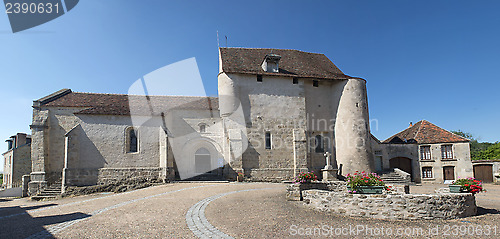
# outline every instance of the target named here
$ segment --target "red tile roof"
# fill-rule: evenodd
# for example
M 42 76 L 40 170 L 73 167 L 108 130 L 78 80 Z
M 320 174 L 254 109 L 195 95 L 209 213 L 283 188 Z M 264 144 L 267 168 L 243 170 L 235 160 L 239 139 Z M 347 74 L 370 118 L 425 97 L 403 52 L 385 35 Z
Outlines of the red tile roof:
M 425 120 L 423 120 L 410 127 L 406 129 L 383 141 L 383 143 L 416 143 L 421 144 L 444 143 L 465 142 L 469 142 L 469 140 L 465 138 L 450 132 L 439 127 Z
M 266 75 L 275 75 L 291 77 L 327 79 L 345 79 L 354 78 L 344 74 L 340 69 L 323 54 L 315 53 L 310 53 L 296 50 L 282 49 L 248 48 L 220 48 L 220 52 L 222 61 L 222 70 L 227 73 L 259 74 Z M 279 73 L 266 72 L 261 67 L 263 61 L 266 55 L 270 53 L 280 55 L 281 59 L 279 62 Z
M 81 93 L 77 92 L 72 92 L 67 90 L 63 94 L 57 95 L 52 94 L 49 100 L 45 97 L 39 100 L 40 106 L 51 107 L 72 107 L 83 108 L 77 114 L 112 115 L 151 115 L 151 111 L 158 114 L 171 110 L 181 109 L 184 110 L 218 110 L 218 97 L 178 96 L 145 96 L 118 94 Z

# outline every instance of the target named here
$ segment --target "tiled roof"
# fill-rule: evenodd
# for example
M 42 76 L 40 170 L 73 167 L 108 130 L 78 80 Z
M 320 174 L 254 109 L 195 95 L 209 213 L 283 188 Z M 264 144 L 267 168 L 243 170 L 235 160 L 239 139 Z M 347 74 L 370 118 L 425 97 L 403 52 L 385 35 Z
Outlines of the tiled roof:
M 333 63 L 323 54 L 305 52 L 296 50 L 280 49 L 250 48 L 220 48 L 222 63 L 222 70 L 227 73 L 259 74 L 266 75 L 276 75 L 292 77 L 328 79 L 346 79 L 353 78 L 346 75 Z M 281 56 L 279 63 L 279 72 L 275 73 L 264 71 L 261 66 L 266 54 L 276 54 Z
M 77 107 L 83 109 L 76 114 L 112 115 L 151 115 L 152 110 L 156 115 L 166 111 L 179 109 L 186 110 L 218 110 L 218 97 L 175 96 L 141 96 L 135 95 L 113 94 L 85 93 L 70 92 L 58 97 L 54 97 L 50 102 L 41 103 L 41 106 L 56 107 Z
M 421 144 L 444 143 L 465 142 L 469 142 L 469 140 L 465 138 L 450 132 L 439 127 L 425 120 L 422 120 L 410 127 L 398 133 L 384 141 L 383 143 L 416 143 Z

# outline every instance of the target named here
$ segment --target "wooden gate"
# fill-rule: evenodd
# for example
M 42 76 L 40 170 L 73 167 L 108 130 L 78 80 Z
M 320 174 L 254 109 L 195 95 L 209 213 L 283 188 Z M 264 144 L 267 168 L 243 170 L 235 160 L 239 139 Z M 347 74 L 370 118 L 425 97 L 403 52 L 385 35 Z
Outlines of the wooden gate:
M 488 165 L 484 164 L 482 165 L 475 165 L 473 166 L 474 172 L 474 177 L 479 180 L 481 180 L 485 183 L 489 183 L 493 182 L 493 176 L 492 165 Z
M 443 170 L 444 180 L 454 180 L 455 178 L 454 171 L 454 167 L 452 166 L 445 166 L 444 168 L 443 166 Z

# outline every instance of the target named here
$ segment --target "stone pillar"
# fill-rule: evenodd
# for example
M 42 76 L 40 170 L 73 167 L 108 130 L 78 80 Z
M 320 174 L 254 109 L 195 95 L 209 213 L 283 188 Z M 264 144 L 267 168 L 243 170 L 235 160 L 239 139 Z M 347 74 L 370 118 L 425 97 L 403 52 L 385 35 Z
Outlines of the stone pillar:
M 22 178 L 22 197 L 27 197 L 28 195 L 28 191 L 29 187 L 30 175 L 23 175 Z
M 293 143 L 294 171 L 294 178 L 297 177 L 298 173 L 302 171 L 308 171 L 307 164 L 307 143 L 306 134 L 304 129 L 294 129 L 293 132 Z
M 359 78 L 352 78 L 344 82 L 342 94 L 340 98 L 335 125 L 335 138 L 336 158 L 338 165 L 342 164 L 342 174 L 354 173 L 356 171 L 362 171 L 373 172 L 375 171 L 373 155 L 370 141 L 371 139 L 369 125 L 368 104 L 366 86 L 366 81 Z
M 30 195 L 35 195 L 39 191 L 44 188 L 45 188 L 47 184 L 45 176 L 45 172 L 46 148 L 46 143 L 45 132 L 47 128 L 48 110 L 41 110 L 34 105 L 33 116 L 33 121 L 30 127 L 32 131 L 31 156 L 32 164 L 32 171 L 30 175 L 31 179 L 28 185 L 28 190 Z

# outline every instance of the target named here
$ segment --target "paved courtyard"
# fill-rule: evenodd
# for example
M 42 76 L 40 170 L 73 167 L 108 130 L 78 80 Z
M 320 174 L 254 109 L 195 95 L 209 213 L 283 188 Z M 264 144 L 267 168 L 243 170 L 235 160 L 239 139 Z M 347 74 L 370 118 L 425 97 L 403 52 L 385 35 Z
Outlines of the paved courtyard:
M 461 238 L 468 236 L 488 238 L 500 238 L 500 185 L 486 185 L 487 193 L 476 195 L 480 215 L 468 218 L 444 221 L 440 220 L 428 221 L 392 221 L 347 217 L 313 210 L 299 202 L 285 201 L 285 184 L 253 183 L 176 183 L 117 194 L 106 193 L 39 202 L 26 199 L 0 200 L 0 238 L 195 238 L 307 238 L 340 237 L 349 238 L 358 237 L 409 238 L 413 237 L 424 238 L 446 237 Z M 411 186 L 411 193 L 421 193 L 430 192 L 444 185 Z

